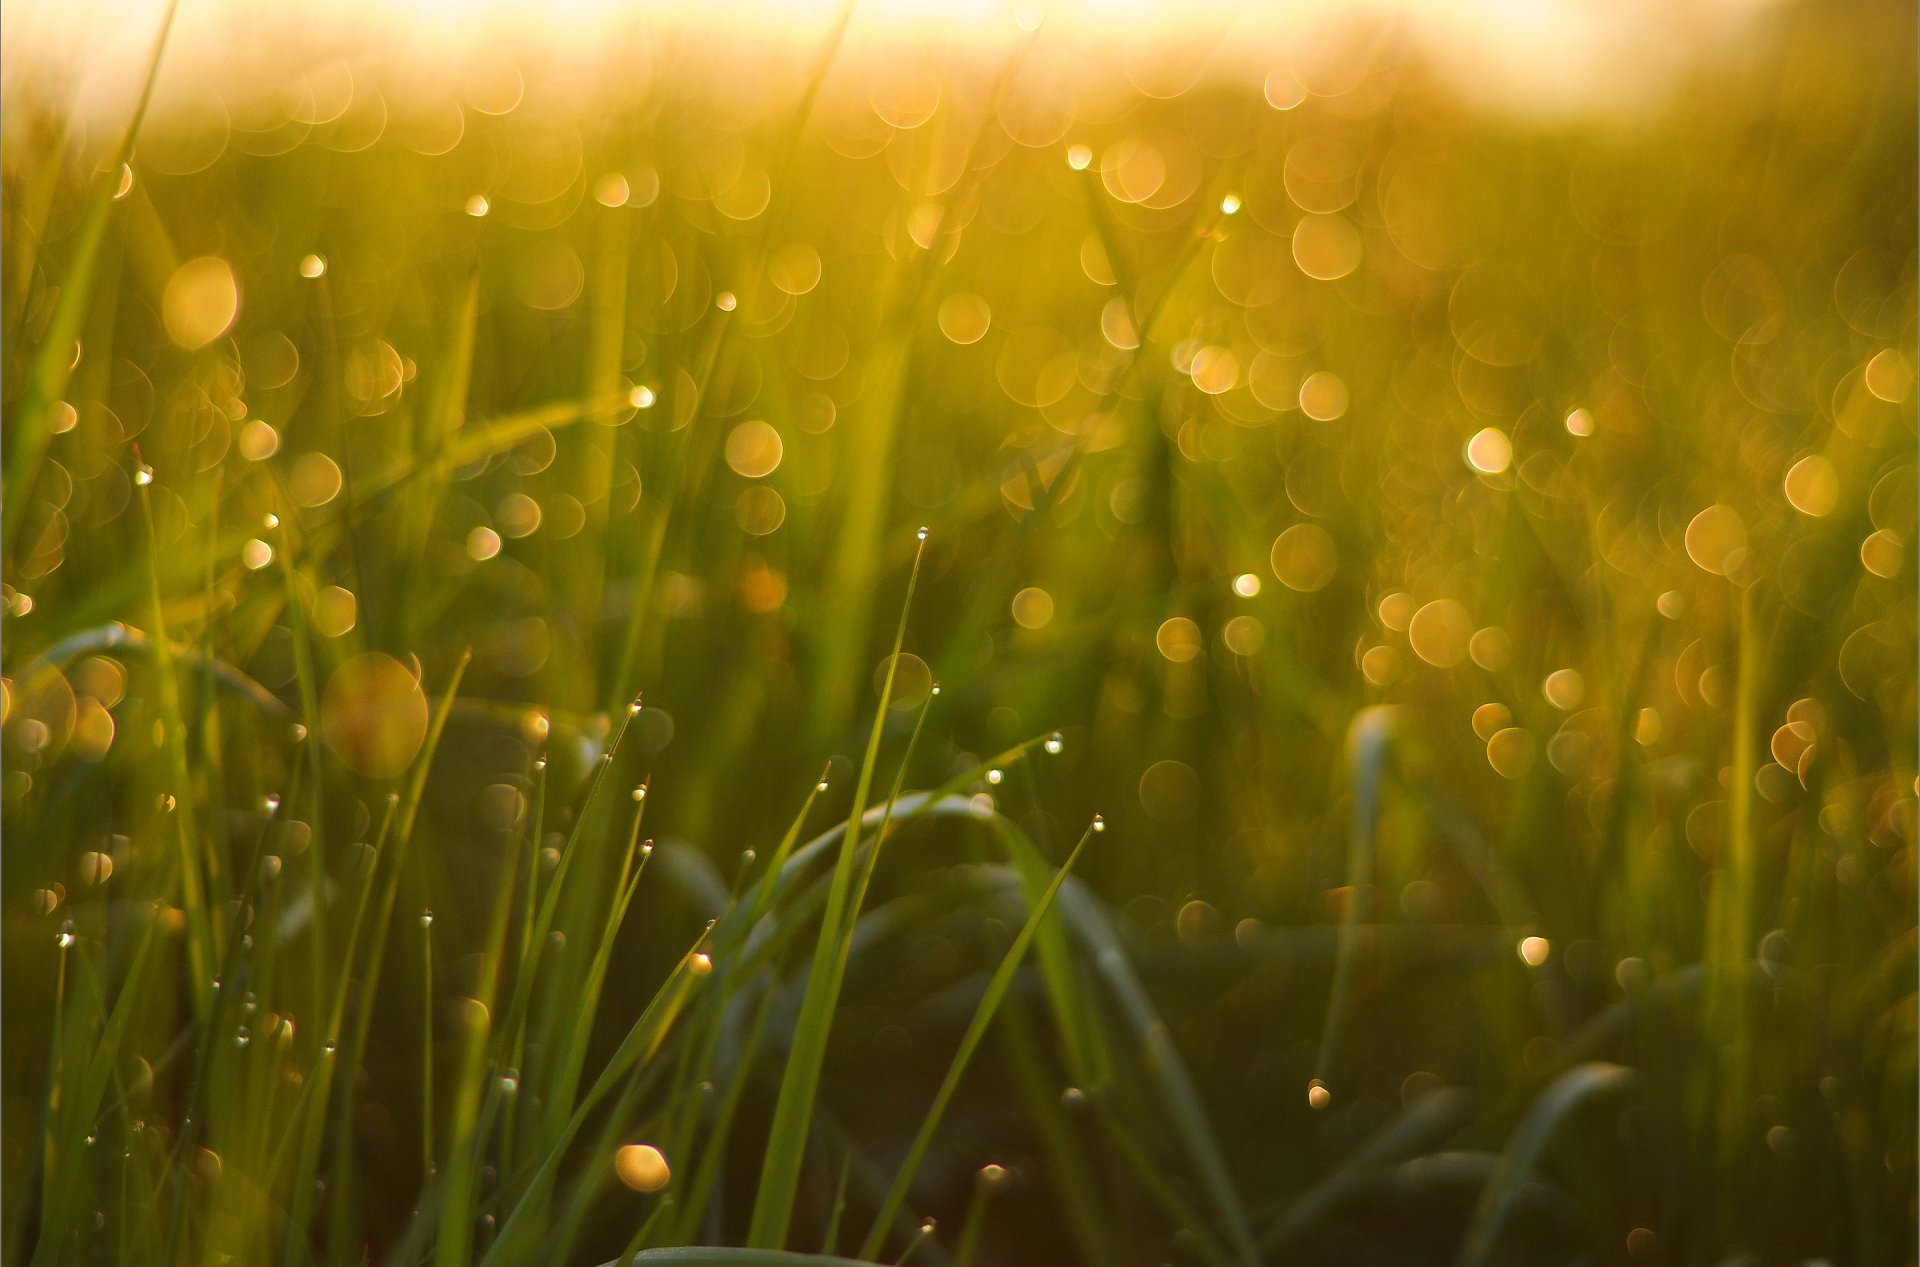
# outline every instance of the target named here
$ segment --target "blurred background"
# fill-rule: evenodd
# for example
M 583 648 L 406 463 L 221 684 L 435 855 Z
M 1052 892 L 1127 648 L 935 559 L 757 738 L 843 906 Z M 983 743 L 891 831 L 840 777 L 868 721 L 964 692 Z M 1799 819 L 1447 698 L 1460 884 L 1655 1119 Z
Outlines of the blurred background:
M 1059 731 L 1061 751 L 978 787 L 1056 860 L 1095 811 L 1109 827 L 1082 866 L 1185 1062 L 1272 1261 L 1450 1262 L 1522 1108 L 1571 1063 L 1604 1056 L 1638 1070 L 1635 1092 L 1556 1137 L 1510 1262 L 1901 1262 L 1914 1257 L 1915 420 L 1915 12 L 1902 3 L 916 4 L 182 5 L 130 157 L 117 157 L 165 6 L 143 2 L 7 5 L 0 166 L 5 256 L 7 1117 L 29 1112 L 47 1061 L 22 1025 L 51 994 L 53 928 L 101 894 L 77 860 L 135 855 L 150 818 L 156 690 L 98 629 L 152 624 L 225 670 L 200 804 L 240 840 L 302 764 L 285 719 L 314 716 L 347 775 L 313 812 L 345 841 L 362 839 L 421 738 L 396 721 L 474 657 L 432 776 L 402 910 L 432 907 L 450 960 L 476 945 L 539 754 L 577 782 L 636 693 L 649 828 L 732 879 L 742 849 L 769 850 L 824 764 L 844 813 L 922 524 L 930 528 L 886 740 L 895 754 L 938 681 L 907 784 L 927 787 L 1022 739 Z M 1015 1055 L 984 1055 L 917 1193 L 927 1212 L 958 1220 L 980 1164 L 1014 1168 L 989 1261 L 1196 1261 L 1177 1167 L 1149 1200 L 1139 1162 L 1065 1153 L 1024 1097 L 1068 1080 L 1037 1027 Z M 940 906 L 850 981 L 822 1099 L 883 1175 L 944 1065 L 1005 916 Z M 363 1143 L 373 1245 L 399 1236 L 420 1161 L 392 1138 L 419 1055 L 400 1025 L 375 1030 Z M 1322 1180 L 1438 1090 L 1472 1103 L 1373 1183 L 1327 1191 Z M 878 883 L 938 896 L 975 849 L 957 828 L 916 825 Z M 74 331 L 57 324 L 90 181 L 115 184 L 93 302 Z M 643 889 L 620 961 L 655 965 L 699 928 L 697 899 Z M 1700 965 L 1758 975 L 1751 1005 L 1712 1001 Z M 724 1183 L 709 1229 L 735 1239 L 752 1174 Z M 35 1141 L 9 1131 L 7 1182 L 23 1183 Z M 763 1132 L 769 1095 L 753 1090 L 741 1120 Z

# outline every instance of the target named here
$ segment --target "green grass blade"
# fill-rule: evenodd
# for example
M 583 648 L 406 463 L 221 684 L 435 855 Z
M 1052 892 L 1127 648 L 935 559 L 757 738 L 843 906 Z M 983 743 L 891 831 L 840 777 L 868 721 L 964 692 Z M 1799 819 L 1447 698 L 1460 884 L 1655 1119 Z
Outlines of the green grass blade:
M 66 391 L 74 363 L 74 347 L 84 324 L 92 296 L 95 271 L 123 169 L 132 157 L 134 144 L 150 104 L 179 0 L 168 0 L 147 66 L 141 92 L 109 168 L 95 177 L 88 193 L 74 256 L 63 279 L 55 310 L 36 356 L 27 392 L 11 416 L 5 467 L 4 539 L 16 543 L 51 436 L 51 410 Z
M 1053 901 L 1096 830 L 1090 825 L 1039 899 L 1031 905 L 1030 913 L 988 983 L 923 1121 L 882 1201 L 872 1227 L 859 1252 L 862 1258 L 875 1258 L 883 1247 L 884 1240 L 932 1143 L 945 1112 L 971 1060 L 1006 995 L 1043 920 L 1051 910 Z
M 859 911 L 850 908 L 861 829 L 892 698 L 894 683 L 926 539 L 922 530 L 875 717 L 857 782 L 847 830 L 840 845 L 824 918 L 808 978 L 808 985 L 770 1130 L 748 1238 L 749 1246 L 763 1249 L 778 1248 L 786 1239 L 807 1142 L 808 1128 L 818 1090 L 833 1013 L 836 1008 L 852 925 Z

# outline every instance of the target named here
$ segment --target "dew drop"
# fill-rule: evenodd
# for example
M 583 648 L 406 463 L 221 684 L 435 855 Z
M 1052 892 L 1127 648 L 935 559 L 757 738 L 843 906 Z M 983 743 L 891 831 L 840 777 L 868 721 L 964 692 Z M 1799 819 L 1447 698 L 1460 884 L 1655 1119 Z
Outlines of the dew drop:
M 827 779 L 823 778 L 816 784 L 816 791 L 824 793 L 829 789 L 829 783 Z
M 641 802 L 645 800 L 647 793 L 646 785 L 642 784 L 633 788 L 631 795 L 632 800 L 636 802 Z
M 154 479 L 154 472 L 152 467 L 142 464 L 136 467 L 133 478 L 136 485 L 143 486 L 148 486 L 152 484 Z
M 302 742 L 307 738 L 308 730 L 304 724 L 292 723 L 289 729 L 289 733 L 293 742 L 297 743 Z
M 234 1043 L 237 1048 L 246 1048 L 250 1042 L 250 1031 L 244 1026 L 238 1029 L 235 1034 Z
M 282 798 L 276 793 L 269 793 L 263 797 L 262 804 L 264 811 L 269 814 L 276 812 L 280 807 Z
M 422 928 L 430 928 L 434 920 L 433 912 L 428 908 L 419 916 L 419 923 Z
M 1063 751 L 1064 741 L 1061 732 L 1055 731 L 1045 740 L 1044 749 L 1049 755 L 1058 755 Z
M 990 784 L 997 785 L 1003 781 L 1004 776 L 1002 771 L 996 768 L 988 771 L 986 776 L 987 780 Z
M 1316 1078 L 1310 1081 L 1307 1093 L 1307 1100 L 1310 1108 L 1317 1110 L 1325 1109 L 1331 1102 L 1331 1093 L 1320 1079 Z
M 1105 824 L 1103 816 L 1096 814 L 1093 818 L 1091 826 L 1091 830 L 1097 833 L 1105 830 Z
M 1071 1109 L 1078 1109 L 1084 1106 L 1086 1102 L 1086 1095 L 1080 1088 L 1071 1086 L 1064 1089 L 1061 1095 L 1061 1102 L 1064 1107 Z
M 917 531 L 916 535 L 918 540 L 923 542 L 928 539 L 929 533 L 929 528 L 923 525 Z

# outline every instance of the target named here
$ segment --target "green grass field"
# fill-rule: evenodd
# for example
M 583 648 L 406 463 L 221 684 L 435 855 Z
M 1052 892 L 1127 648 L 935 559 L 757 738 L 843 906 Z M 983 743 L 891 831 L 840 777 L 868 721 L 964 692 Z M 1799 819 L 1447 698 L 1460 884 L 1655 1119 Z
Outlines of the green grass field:
M 875 81 L 825 46 L 780 80 L 728 90 L 664 63 L 589 107 L 497 62 L 456 100 L 331 67 L 229 104 L 166 71 L 141 129 L 81 114 L 9 53 L 0 182 L 4 317 L 4 1012 L 0 1255 L 16 1264 L 702 1263 L 1133 1264 L 1903 1264 L 1916 1259 L 1916 90 L 1911 6 L 1788 5 L 1643 116 L 1530 120 L 1473 106 L 1388 38 L 1324 72 L 1062 95 L 1022 61 Z

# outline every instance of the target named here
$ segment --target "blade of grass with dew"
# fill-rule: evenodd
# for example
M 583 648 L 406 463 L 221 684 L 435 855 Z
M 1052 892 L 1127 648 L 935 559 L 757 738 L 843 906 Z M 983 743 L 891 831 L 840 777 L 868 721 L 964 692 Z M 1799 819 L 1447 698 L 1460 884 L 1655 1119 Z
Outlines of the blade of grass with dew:
M 592 957 L 582 979 L 570 1028 L 561 1035 L 564 1042 L 558 1062 L 558 1077 L 551 1081 L 550 1115 L 557 1109 L 561 1118 L 551 1120 L 550 1130 L 556 1127 L 575 1098 L 587 1055 L 587 1046 L 616 939 L 654 848 L 650 842 L 641 842 L 640 835 L 646 802 L 642 796 L 635 807 L 624 857 L 612 889 L 613 898 L 603 918 Z M 647 786 L 644 782 L 635 790 L 643 792 Z
M 600 822 L 626 735 L 641 706 L 637 698 L 619 712 L 620 721 L 608 747 L 595 762 L 585 796 L 562 848 L 560 858 L 541 898 L 533 932 L 527 941 L 531 953 L 521 962 L 504 1025 L 499 1029 L 503 1040 L 521 1049 L 556 1050 L 555 1028 L 566 1019 L 558 1007 L 535 1013 L 535 991 L 557 924 L 565 922 L 561 908 L 573 912 L 584 899 L 577 897 L 570 881 L 591 826 Z M 543 1088 L 547 1085 L 545 1072 L 529 1071 Z M 543 1090 L 540 1097 L 552 1105 L 552 1095 Z M 564 1113 L 564 1108 L 550 1108 L 551 1113 Z
M 291 1262 L 305 1256 L 303 1240 L 308 1234 L 316 1191 L 319 1163 L 331 1106 L 331 1092 L 338 1068 L 337 1055 L 346 1012 L 350 973 L 340 972 L 328 1007 L 317 1066 L 306 1081 L 315 1088 L 294 1170 L 284 1260 Z M 360 885 L 339 963 L 350 965 L 356 961 L 381 857 L 397 814 L 398 797 L 389 798 L 366 857 L 364 882 Z
M 1050 1080 L 1030 1024 L 1017 1007 L 1003 1015 L 1000 1033 L 1011 1076 L 1025 1107 L 1026 1116 L 1035 1131 L 1078 1248 L 1097 1267 L 1115 1267 L 1124 1261 L 1117 1246 L 1126 1237 L 1127 1210 L 1114 1210 L 1104 1196 L 1106 1189 L 1093 1173 L 1094 1164 L 1072 1129 L 1057 1086 Z
M 932 1102 L 878 1210 L 872 1226 L 859 1251 L 859 1257 L 872 1258 L 880 1254 L 888 1228 L 906 1196 L 965 1071 L 1007 993 L 1040 926 L 1052 908 L 1052 902 L 1097 829 L 1090 824 L 1046 889 L 1032 905 L 1028 916 L 987 985 Z
M 106 1020 L 93 1044 L 70 1107 L 73 1122 L 90 1120 L 112 1081 L 113 1071 L 138 1007 L 147 1002 L 155 949 L 160 942 L 161 920 L 152 917 L 146 921 L 129 964 L 122 987 L 106 1014 Z M 45 1218 L 30 1262 L 37 1267 L 57 1261 L 70 1208 L 77 1193 L 77 1178 L 84 1151 L 72 1138 L 58 1161 L 58 1168 L 43 1180 L 52 1196 L 50 1213 Z M 69 1111 L 67 1095 L 63 1088 L 61 1111 Z
M 858 778 L 847 828 L 836 859 L 833 880 L 789 1059 L 783 1072 L 748 1236 L 749 1246 L 762 1249 L 778 1248 L 785 1240 L 798 1187 L 814 1103 L 817 1096 L 831 1021 L 837 1004 L 847 944 L 858 909 L 849 909 L 861 829 L 888 714 L 927 533 L 922 529 L 876 713 Z
M 372 865 L 386 864 L 386 876 L 362 978 L 367 985 L 359 1000 L 341 1062 L 351 1071 L 361 1068 L 372 1023 L 372 1011 L 403 873 L 430 770 L 445 730 L 452 705 L 473 655 L 469 649 L 458 658 L 431 718 L 405 792 L 398 803 L 390 858 L 376 858 Z M 351 1244 L 352 1171 L 354 1086 L 344 1086 L 335 1115 L 333 1180 L 330 1185 L 331 1235 L 335 1244 Z
M 520 1239 L 533 1236 L 557 1176 L 560 1161 L 595 1109 L 637 1063 L 649 1055 L 681 1014 L 694 978 L 689 965 L 708 935 L 703 931 L 699 940 L 689 949 L 651 999 L 572 1113 L 560 1133 L 546 1141 L 546 1151 L 524 1185 L 511 1213 L 502 1223 L 498 1237 L 480 1260 L 486 1267 L 523 1261 Z
M 189 979 L 188 993 L 196 1016 L 204 1025 L 212 1009 L 211 966 L 219 956 L 219 910 L 205 898 L 211 884 L 218 883 L 218 862 L 199 849 L 193 833 L 193 775 L 187 756 L 187 739 L 178 678 L 172 661 L 156 559 L 158 549 L 150 491 L 152 473 L 143 466 L 136 483 L 147 545 L 148 602 L 168 778 L 166 811 L 177 846 L 175 859 L 184 915 Z
M 976 1173 L 974 1189 L 964 1216 L 951 1267 L 971 1267 L 977 1257 L 992 1193 L 1006 1180 L 1006 1170 L 998 1164 L 988 1164 Z

